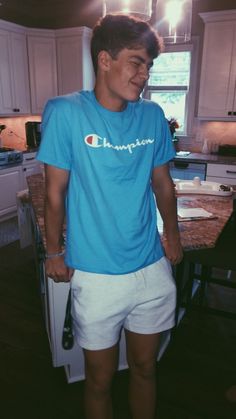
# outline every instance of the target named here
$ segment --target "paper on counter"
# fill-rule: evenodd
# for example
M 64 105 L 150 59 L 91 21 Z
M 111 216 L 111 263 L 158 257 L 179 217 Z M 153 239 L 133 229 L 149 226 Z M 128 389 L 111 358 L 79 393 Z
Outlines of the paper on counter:
M 182 218 L 194 219 L 195 218 L 209 218 L 213 216 L 213 214 L 207 211 L 202 208 L 180 208 L 182 209 L 178 209 L 178 216 Z

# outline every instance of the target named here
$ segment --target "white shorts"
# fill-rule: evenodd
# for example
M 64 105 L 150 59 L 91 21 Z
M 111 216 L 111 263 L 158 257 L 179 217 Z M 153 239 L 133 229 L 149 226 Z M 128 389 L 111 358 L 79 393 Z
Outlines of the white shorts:
M 175 319 L 176 293 L 176 288 L 169 261 L 163 256 L 159 261 L 140 270 L 133 273 L 121 275 L 111 275 L 90 273 L 76 270 L 71 281 L 72 297 L 72 312 L 74 332 L 75 337 L 79 345 L 84 348 L 90 350 L 99 350 L 111 347 L 119 341 L 120 334 L 122 327 L 130 331 L 142 334 L 151 334 L 158 333 L 173 327 Z

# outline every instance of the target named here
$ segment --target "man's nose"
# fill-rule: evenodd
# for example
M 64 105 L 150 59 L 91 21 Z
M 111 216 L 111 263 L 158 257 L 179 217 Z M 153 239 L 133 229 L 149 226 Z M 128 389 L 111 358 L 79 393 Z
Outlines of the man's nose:
M 144 64 L 140 67 L 140 77 L 142 77 L 142 79 L 147 80 L 148 80 L 149 76 L 149 71 L 150 71 L 148 67 Z

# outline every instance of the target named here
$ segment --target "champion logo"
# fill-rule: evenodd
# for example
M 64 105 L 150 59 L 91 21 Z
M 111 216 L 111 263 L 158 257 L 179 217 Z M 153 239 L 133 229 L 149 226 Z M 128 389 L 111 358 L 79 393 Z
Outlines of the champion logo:
M 149 139 L 151 138 L 145 139 L 135 139 L 135 141 L 131 143 L 118 145 L 115 145 L 110 142 L 105 138 L 101 137 L 96 134 L 89 134 L 84 138 L 85 144 L 93 148 L 100 148 L 100 147 L 112 149 L 118 151 L 127 151 L 131 154 L 133 153 L 133 149 L 137 147 L 144 146 L 154 143 L 154 139 Z
M 102 137 L 101 137 L 96 134 L 90 134 L 86 136 L 84 140 L 86 144 L 94 148 L 101 147 L 103 142 L 103 141 Z

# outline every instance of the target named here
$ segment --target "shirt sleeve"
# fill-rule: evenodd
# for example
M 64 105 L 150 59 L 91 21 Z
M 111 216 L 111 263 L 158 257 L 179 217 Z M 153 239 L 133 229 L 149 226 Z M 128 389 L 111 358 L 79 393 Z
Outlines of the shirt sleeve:
M 154 154 L 153 167 L 161 166 L 162 165 L 173 159 L 176 153 L 172 140 L 170 130 L 166 119 L 163 110 L 157 104 L 158 108 L 157 116 L 156 133 L 156 138 Z
M 46 105 L 43 113 L 41 131 L 41 141 L 39 150 L 36 157 L 38 160 L 50 165 L 52 165 L 65 170 L 70 170 L 72 161 L 72 143 L 70 124 L 68 118 L 70 114 L 69 104 L 67 99 L 62 97 L 58 97 L 48 101 Z

